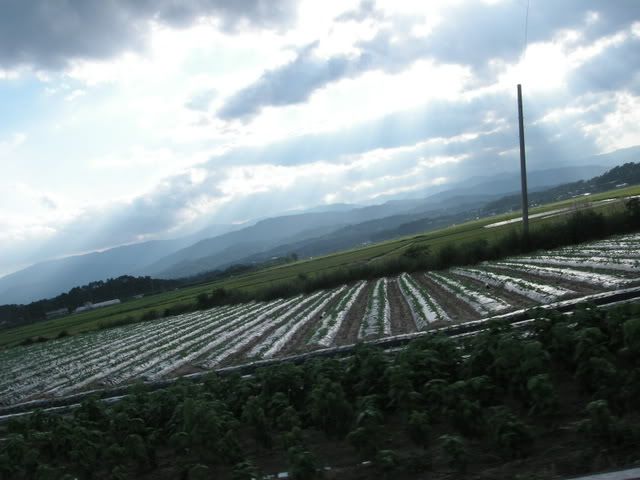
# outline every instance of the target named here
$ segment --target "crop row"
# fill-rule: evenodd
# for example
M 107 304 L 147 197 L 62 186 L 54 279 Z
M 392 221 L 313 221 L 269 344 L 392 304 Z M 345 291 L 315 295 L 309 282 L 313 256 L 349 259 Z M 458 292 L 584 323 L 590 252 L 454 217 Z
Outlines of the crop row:
M 358 282 L 330 290 L 269 302 L 227 306 L 60 339 L 38 344 L 11 348 L 0 352 L 0 404 L 11 404 L 37 397 L 64 395 L 88 388 L 126 384 L 136 379 L 158 380 L 197 369 L 208 369 L 238 361 L 273 358 L 281 355 L 342 344 L 349 331 L 350 341 L 365 340 L 401 333 L 412 324 L 415 329 L 422 330 L 447 322 L 477 319 L 519 308 L 523 305 L 547 303 L 566 298 L 581 296 L 581 292 L 621 288 L 640 281 L 639 235 L 634 235 L 547 252 L 492 262 L 466 268 L 453 268 L 446 272 L 404 273 L 397 277 Z M 408 322 L 399 322 L 395 316 L 410 311 Z M 460 312 L 473 312 L 473 317 L 460 317 Z

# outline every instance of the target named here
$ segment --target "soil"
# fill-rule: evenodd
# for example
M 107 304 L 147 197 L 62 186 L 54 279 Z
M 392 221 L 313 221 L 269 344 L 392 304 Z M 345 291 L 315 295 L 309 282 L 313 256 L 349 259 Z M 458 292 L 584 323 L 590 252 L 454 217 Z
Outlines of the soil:
M 475 279 L 460 275 L 450 272 L 451 276 L 459 281 L 466 282 L 475 289 L 481 291 L 485 291 L 503 300 L 514 308 L 511 309 L 516 310 L 522 308 L 530 308 L 539 304 L 522 295 L 492 286 L 487 289 L 484 283 Z
M 331 301 L 326 304 L 324 308 L 308 321 L 295 333 L 291 339 L 277 355 L 279 357 L 308 352 L 320 348 L 316 345 L 310 345 L 306 342 L 316 329 L 319 322 L 320 322 L 322 313 L 331 309 L 336 303 L 340 301 L 341 297 L 345 294 L 347 290 L 342 294 L 336 295 Z
M 246 355 L 257 345 L 270 335 L 283 324 L 283 322 L 279 322 L 264 331 L 262 335 L 255 336 L 250 342 L 240 349 L 220 362 L 220 364 L 215 366 L 215 368 L 219 368 L 227 366 L 234 365 L 241 363 L 247 359 Z M 284 307 L 273 314 L 274 316 L 284 314 L 283 310 L 289 307 Z M 289 320 L 286 318 L 285 322 Z
M 409 307 L 400 291 L 397 278 L 388 280 L 388 299 L 390 303 L 390 314 L 391 334 L 394 335 L 417 332 L 416 325 Z
M 335 342 L 336 346 L 352 344 L 357 343 L 359 330 L 364 316 L 366 312 L 368 301 L 375 285 L 375 281 L 371 281 L 364 287 L 345 318 L 336 335 Z
M 441 306 L 453 322 L 463 322 L 477 319 L 481 317 L 478 313 L 465 302 L 443 288 L 421 273 L 412 275 L 412 276 L 433 298 L 434 302 Z

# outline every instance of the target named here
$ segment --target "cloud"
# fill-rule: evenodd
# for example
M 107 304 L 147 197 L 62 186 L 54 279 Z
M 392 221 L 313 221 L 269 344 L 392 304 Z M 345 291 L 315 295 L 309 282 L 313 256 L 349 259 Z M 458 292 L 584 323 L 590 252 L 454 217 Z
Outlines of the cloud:
M 640 72 L 637 67 L 640 63 L 640 33 L 635 35 L 633 28 L 629 34 L 622 36 L 622 41 L 618 42 L 589 59 L 583 64 L 572 72 L 568 82 L 571 86 L 573 91 L 578 93 L 600 91 L 616 91 L 622 89 L 628 89 L 637 94 L 640 93 Z
M 32 236 L 4 248 L 7 260 L 23 264 L 62 254 L 76 253 L 154 238 L 176 237 L 214 223 L 231 222 L 278 214 L 288 210 L 315 206 L 327 200 L 356 203 L 385 201 L 389 195 L 420 195 L 437 186 L 458 182 L 470 177 L 518 170 L 518 161 L 514 98 L 503 94 L 494 94 L 463 101 L 440 101 L 408 111 L 395 113 L 351 128 L 293 138 L 262 147 L 240 148 L 215 156 L 195 169 L 167 178 L 151 191 L 131 199 L 88 208 L 66 221 L 42 222 L 22 228 L 21 235 Z M 625 120 L 614 113 L 616 102 L 602 92 L 596 96 L 575 99 L 557 96 L 540 102 L 540 108 L 528 107 L 527 139 L 529 166 L 535 170 L 573 163 L 598 151 L 598 133 L 584 128 L 586 124 L 612 128 Z M 602 105 L 585 113 L 586 123 L 577 122 L 572 110 L 586 109 L 591 102 Z M 635 103 L 627 102 L 620 114 L 633 115 Z M 549 105 L 564 106 L 549 117 Z
M 245 28 L 281 28 L 296 11 L 291 2 L 199 0 L 180 2 L 161 0 L 65 1 L 53 12 L 43 0 L 34 0 L 27 15 L 19 2 L 11 0 L 17 37 L 4 42 L 6 16 L 0 19 L 0 74 L 22 65 L 56 69 L 86 58 L 98 60 L 145 47 L 151 23 L 178 28 L 196 23 L 200 26 L 183 32 L 164 27 L 154 31 L 151 53 L 161 55 L 172 67 L 149 71 L 144 55 L 119 56 L 118 71 L 128 82 L 88 90 L 82 101 L 65 103 L 59 122 L 87 126 L 82 130 L 67 130 L 66 138 L 88 138 L 75 166 L 68 160 L 70 175 L 59 169 L 59 178 L 90 186 L 89 196 L 44 188 L 60 185 L 50 175 L 34 184 L 29 203 L 9 219 L 0 218 L 4 261 L 27 262 L 152 238 L 174 237 L 214 223 L 246 220 L 331 201 L 360 202 L 382 201 L 393 195 L 415 195 L 471 177 L 518 170 L 518 159 L 513 78 L 506 75 L 524 63 L 555 81 L 551 87 L 534 91 L 531 78 L 525 84 L 525 115 L 529 166 L 534 170 L 575 163 L 595 153 L 638 143 L 638 27 L 631 27 L 640 4 L 623 0 L 615 2 L 537 0 L 531 3 L 529 49 L 522 57 L 523 1 L 445 3 L 440 20 L 398 13 L 381 2 L 365 1 L 357 9 L 338 16 L 327 37 L 311 34 L 261 35 L 267 55 L 254 51 L 255 35 L 229 37 L 208 29 L 201 15 L 216 15 L 217 28 L 238 32 Z M 15 124 L 30 136 L 13 165 L 35 165 L 34 157 L 59 161 L 48 152 L 65 152 L 68 147 L 56 132 L 57 144 L 42 142 L 36 128 Z M 187 55 L 165 55 L 183 34 L 189 37 L 181 49 L 191 53 L 194 45 L 208 44 L 210 49 Z M 19 146 L 25 137 L 2 133 L 0 154 Z M 202 41 L 200 29 L 224 38 L 228 49 Z M 81 93 L 78 86 L 70 80 L 58 99 Z M 570 59 L 559 74 L 548 72 L 552 53 L 557 64 Z M 142 194 L 155 180 L 197 164 L 197 168 L 166 178 Z M 101 190 L 94 179 L 121 187 Z M 90 76 L 104 80 L 106 71 L 97 68 Z M 168 83 L 158 95 L 155 80 Z M 244 42 L 239 55 L 233 42 Z M 428 2 L 412 2 L 419 10 Z M 67 71 L 69 79 L 83 79 Z M 8 206 L 16 199 L 6 194 Z M 438 72 L 452 68 L 450 76 Z M 215 105 L 219 118 L 210 114 Z
M 27 138 L 26 134 L 22 132 L 18 132 L 11 135 L 5 139 L 0 139 L 0 154 L 7 153 L 12 151 L 23 145 Z
M 57 203 L 55 201 L 52 197 L 46 195 L 42 195 L 40 199 L 40 203 L 45 207 L 48 209 L 53 210 L 57 209 L 58 207 Z
M 73 59 L 106 59 L 127 51 L 139 51 L 144 49 L 152 22 L 160 23 L 179 28 L 188 26 L 204 17 L 214 17 L 221 29 L 231 32 L 246 28 L 262 28 L 277 29 L 289 24 L 294 19 L 295 7 L 293 0 L 185 0 L 178 2 L 171 0 L 70 0 L 63 2 L 52 2 L 48 0 L 4 0 L 2 4 L 2 14 L 0 18 L 0 69 L 10 70 L 17 67 L 28 66 L 36 69 L 57 70 L 65 68 Z
M 206 89 L 195 94 L 185 103 L 185 107 L 191 110 L 198 112 L 208 112 L 211 103 L 218 95 L 217 90 L 213 89 Z
M 319 59 L 314 56 L 314 51 L 318 44 L 314 43 L 301 49 L 294 60 L 282 67 L 265 72 L 255 83 L 239 91 L 226 101 L 218 113 L 219 118 L 232 119 L 252 116 L 257 113 L 265 106 L 280 106 L 301 103 L 307 100 L 313 91 L 329 83 L 346 76 L 355 69 L 354 62 L 345 56 L 335 57 L 328 60 Z
M 218 111 L 219 118 L 227 120 L 251 118 L 267 107 L 278 107 L 306 102 L 314 92 L 342 79 L 355 77 L 367 71 L 378 70 L 395 73 L 422 58 L 428 58 L 440 63 L 470 66 L 474 69 L 477 85 L 488 84 L 496 80 L 496 72 L 492 62 L 498 58 L 503 65 L 516 61 L 523 51 L 524 31 L 524 12 L 522 3 L 512 0 L 489 5 L 483 2 L 465 2 L 446 10 L 446 21 L 439 22 L 427 36 L 414 33 L 420 19 L 389 13 L 384 16 L 372 1 L 365 1 L 355 10 L 337 17 L 339 21 L 378 21 L 381 26 L 373 38 L 357 41 L 354 46 L 356 53 L 341 53 L 327 57 L 317 54 L 321 46 L 317 41 L 301 48 L 290 62 L 265 72 L 256 80 L 229 97 Z M 597 1 L 571 0 L 562 3 L 549 0 L 536 2 L 530 12 L 529 43 L 548 40 L 562 30 L 580 29 L 580 40 L 586 44 L 598 38 L 628 27 L 640 16 L 640 3 L 633 0 L 622 0 L 604 3 Z M 626 61 L 618 57 L 620 64 Z

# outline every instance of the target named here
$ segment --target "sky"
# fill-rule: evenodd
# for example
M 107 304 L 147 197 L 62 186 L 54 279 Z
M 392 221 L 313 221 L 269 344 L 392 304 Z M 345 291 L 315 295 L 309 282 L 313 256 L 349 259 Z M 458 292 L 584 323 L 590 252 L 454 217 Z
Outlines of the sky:
M 435 190 L 474 176 L 485 176 L 518 169 L 516 84 L 523 83 L 529 170 L 576 164 L 590 156 L 640 144 L 640 0 L 234 0 L 29 0 L 0 0 L 0 276 L 42 260 L 152 239 L 172 238 L 193 233 L 209 225 L 238 223 L 283 212 L 334 203 L 373 204 L 396 195 Z

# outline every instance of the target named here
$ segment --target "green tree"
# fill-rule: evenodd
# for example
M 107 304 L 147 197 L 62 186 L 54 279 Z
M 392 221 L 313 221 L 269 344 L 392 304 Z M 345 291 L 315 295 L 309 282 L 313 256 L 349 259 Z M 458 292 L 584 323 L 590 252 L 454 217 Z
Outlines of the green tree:
M 352 417 L 352 408 L 340 384 L 325 378 L 320 378 L 317 384 L 310 393 L 309 400 L 309 410 L 311 418 L 314 424 L 330 435 L 342 435 L 348 430 Z

